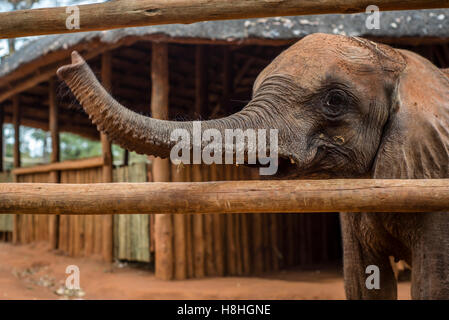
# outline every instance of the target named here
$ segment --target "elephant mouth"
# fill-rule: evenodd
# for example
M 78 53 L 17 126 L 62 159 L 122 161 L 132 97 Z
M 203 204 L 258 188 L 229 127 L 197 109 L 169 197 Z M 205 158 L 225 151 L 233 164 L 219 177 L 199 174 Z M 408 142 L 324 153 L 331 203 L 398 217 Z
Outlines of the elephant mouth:
M 326 172 L 320 165 L 323 160 L 326 156 L 325 152 L 319 149 L 311 154 L 308 160 L 299 159 L 297 156 L 289 154 L 280 154 L 278 161 L 278 170 L 276 174 L 271 178 L 276 179 L 282 179 L 286 180 L 291 179 L 308 179 L 312 180 L 317 179 L 323 179 L 330 178 L 331 174 Z
M 273 177 L 276 179 L 286 179 L 293 174 L 293 173 L 298 172 L 299 167 L 297 163 L 298 160 L 295 160 L 293 157 L 285 156 L 280 155 L 278 159 L 278 168 L 277 172 Z

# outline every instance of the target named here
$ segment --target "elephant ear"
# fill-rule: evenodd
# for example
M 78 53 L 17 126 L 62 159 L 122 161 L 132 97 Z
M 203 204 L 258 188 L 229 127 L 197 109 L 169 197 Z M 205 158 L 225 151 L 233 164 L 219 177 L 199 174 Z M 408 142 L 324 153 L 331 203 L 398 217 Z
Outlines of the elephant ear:
M 409 51 L 400 50 L 406 61 L 406 66 L 399 76 L 393 98 L 388 121 L 384 129 L 382 140 L 373 167 L 373 178 L 400 178 L 404 179 L 449 178 L 449 72 L 444 72 L 422 57 Z
M 448 77 L 449 77 L 449 68 L 445 68 L 447 69 L 441 69 L 442 72 Z

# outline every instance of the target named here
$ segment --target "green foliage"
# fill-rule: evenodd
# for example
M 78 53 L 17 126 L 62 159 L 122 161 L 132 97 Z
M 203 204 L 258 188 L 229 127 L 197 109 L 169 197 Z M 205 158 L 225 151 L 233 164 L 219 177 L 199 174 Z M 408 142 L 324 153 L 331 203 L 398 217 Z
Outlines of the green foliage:
M 20 146 L 22 166 L 24 167 L 47 163 L 49 162 L 51 151 L 51 139 L 48 132 L 38 129 L 21 126 L 20 134 L 21 146 Z M 78 159 L 101 156 L 102 152 L 101 142 L 97 141 L 93 141 L 71 133 L 60 133 L 60 157 L 61 161 Z M 14 137 L 14 127 L 10 124 L 5 124 L 3 129 L 5 145 L 5 169 L 8 170 L 12 169 L 13 159 Z M 112 145 L 112 149 L 114 164 L 118 166 L 123 165 L 124 153 L 124 149 L 116 145 Z M 133 152 L 129 152 L 129 163 L 147 162 L 147 157 L 143 155 L 139 155 Z
M 61 161 L 68 160 L 99 156 L 101 155 L 101 143 L 97 141 L 93 141 L 88 139 L 83 138 L 77 135 L 69 133 L 60 133 L 60 141 Z

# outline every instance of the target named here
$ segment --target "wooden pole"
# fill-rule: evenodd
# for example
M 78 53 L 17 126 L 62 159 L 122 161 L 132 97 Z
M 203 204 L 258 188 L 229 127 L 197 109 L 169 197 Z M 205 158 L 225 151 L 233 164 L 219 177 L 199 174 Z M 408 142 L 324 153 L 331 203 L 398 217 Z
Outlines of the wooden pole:
M 222 76 L 223 90 L 221 100 L 221 105 L 225 112 L 230 112 L 230 99 L 233 89 L 232 80 L 233 76 L 232 67 L 232 54 L 228 46 L 224 46 L 223 49 L 223 63 Z M 227 275 L 237 275 L 237 265 L 236 246 L 234 218 L 233 215 L 225 215 L 226 234 L 225 237 L 226 249 Z M 224 165 L 225 175 L 225 180 L 233 180 L 232 173 L 234 167 L 230 165 Z
M 123 158 L 123 166 L 128 166 L 129 162 L 129 151 L 125 149 L 124 151 Z
M 215 261 L 217 276 L 224 276 L 226 268 L 225 267 L 226 260 L 225 259 L 226 252 L 225 251 L 225 216 L 221 214 L 214 214 L 213 224 L 214 223 L 213 229 L 214 237 L 214 251 Z M 223 181 L 223 165 L 213 165 L 213 169 L 216 173 L 216 177 L 212 176 L 211 181 Z
M 231 50 L 228 46 L 223 46 L 223 71 L 222 76 L 223 86 L 222 101 L 222 105 L 229 113 L 230 101 L 234 88 L 233 83 L 233 58 Z
M 201 45 L 197 45 L 195 48 L 195 117 L 200 118 L 204 112 L 208 110 L 208 105 L 207 75 L 207 63 L 206 61 L 207 57 L 205 53 L 205 46 Z
M 13 168 L 19 168 L 21 164 L 20 153 L 20 106 L 19 97 L 20 96 L 16 95 L 12 97 L 13 103 L 13 114 L 14 136 L 13 161 Z M 19 227 L 21 220 L 19 216 L 15 215 L 13 217 L 13 243 L 18 244 L 20 239 L 19 232 Z M 17 182 L 18 177 L 14 174 L 14 181 Z
M 49 126 L 52 144 L 51 163 L 58 163 L 60 160 L 60 140 L 59 135 L 58 112 L 58 106 L 56 96 L 56 83 L 54 78 L 51 78 L 49 82 Z M 55 183 L 59 183 L 58 172 L 59 171 L 55 170 L 50 172 L 51 180 Z
M 21 166 L 20 147 L 20 108 L 19 95 L 18 97 L 17 95 L 13 97 L 13 114 L 14 136 L 14 144 L 13 159 L 14 163 L 13 164 L 14 168 L 18 168 Z
M 173 244 L 174 248 L 174 268 L 175 266 L 174 275 L 175 280 L 182 280 L 187 278 L 187 241 L 186 216 L 182 215 L 176 215 L 173 217 L 174 229 L 174 240 Z M 185 169 L 172 165 L 171 182 L 184 182 Z
M 56 98 L 56 83 L 54 78 L 51 78 L 49 82 L 49 126 L 52 144 L 51 163 L 58 163 L 60 160 L 60 141 L 59 136 L 58 113 L 58 106 Z M 50 246 L 53 250 L 58 248 L 59 228 L 59 216 L 50 216 L 48 222 L 49 220 L 49 238 Z M 60 183 L 59 172 L 60 171 L 54 170 L 50 172 L 49 178 L 49 182 L 54 183 Z
M 161 43 L 153 43 L 152 50 L 152 69 L 151 73 L 152 81 L 151 112 L 153 117 L 159 119 L 168 119 L 169 89 L 168 45 Z M 173 229 L 173 217 L 168 214 L 155 216 L 155 274 L 157 278 L 167 280 L 172 279 L 174 275 Z M 153 182 L 163 182 L 170 181 L 170 164 L 168 159 L 154 158 L 152 165 Z
M 183 183 L 123 183 L 101 184 L 78 184 L 4 183 L 0 184 L 0 213 L 33 214 L 146 214 L 181 214 L 216 213 L 291 213 L 314 212 L 422 212 L 449 211 L 449 179 L 407 180 L 334 179 L 336 180 L 317 180 L 261 181 L 238 181 Z
M 103 163 L 103 157 L 94 157 L 92 158 L 81 159 L 75 160 L 68 160 L 61 162 L 30 167 L 20 168 L 15 169 L 11 172 L 15 175 L 27 175 L 39 173 L 47 173 L 53 171 L 65 171 L 85 169 L 100 167 L 102 167 Z
M 206 276 L 206 242 L 211 239 L 206 239 L 207 235 L 205 223 L 205 217 L 202 215 L 195 215 L 193 218 L 193 237 L 194 259 L 194 278 L 200 278 Z M 195 117 L 200 118 L 205 110 L 207 110 L 207 91 L 206 76 L 205 51 L 203 45 L 197 45 L 195 48 Z M 197 164 L 192 166 L 192 181 L 199 182 L 204 181 L 203 176 L 205 173 L 201 165 Z
M 219 215 L 206 214 L 204 217 L 204 227 L 205 249 L 205 260 L 206 276 L 217 276 L 217 271 L 215 261 L 214 243 L 215 239 L 214 234 L 214 229 L 213 219 Z M 207 177 L 203 177 L 203 181 L 216 181 L 216 164 L 210 165 L 202 165 L 203 171 L 207 173 Z
M 4 156 L 3 152 L 4 148 L 3 127 L 4 121 L 4 107 L 1 107 L 0 110 L 0 172 L 3 172 L 4 170 Z
M 186 239 L 185 237 L 186 245 L 187 257 L 186 261 L 187 265 L 187 278 L 194 278 L 194 259 L 193 236 L 193 225 L 192 227 L 193 216 L 189 214 L 185 215 L 186 233 Z M 184 167 L 185 173 L 184 182 L 191 182 L 193 174 L 192 171 L 192 165 L 187 165 Z
M 193 238 L 194 260 L 194 278 L 201 278 L 205 276 L 205 250 L 204 227 L 204 222 L 203 215 L 194 215 L 193 218 Z M 201 165 L 192 165 L 192 181 L 197 182 L 202 182 L 202 176 Z
M 64 7 L 16 11 L 0 13 L 0 35 L 4 38 L 10 38 L 48 34 L 80 32 L 128 27 L 180 23 L 184 24 L 202 21 L 269 17 L 274 16 L 292 16 L 297 15 L 364 12 L 369 5 L 373 4 L 373 0 L 312 0 L 308 1 L 286 0 L 270 0 L 266 1 L 254 0 L 189 0 L 173 0 L 169 1 L 151 0 L 140 0 L 138 1 L 112 1 L 100 4 L 81 5 L 76 8 Z M 377 0 L 375 4 L 383 11 L 398 10 L 411 10 L 441 8 L 449 8 L 449 0 Z M 80 19 L 79 25 L 75 25 L 77 15 Z
M 113 215 L 104 215 L 102 222 L 102 246 L 103 260 L 107 262 L 113 262 Z M 108 183 L 113 182 L 113 160 L 111 143 L 105 133 L 101 133 L 101 138 L 103 162 L 103 182 Z M 102 54 L 101 65 L 101 77 L 103 86 L 108 92 L 112 93 L 112 59 L 111 52 L 109 51 Z

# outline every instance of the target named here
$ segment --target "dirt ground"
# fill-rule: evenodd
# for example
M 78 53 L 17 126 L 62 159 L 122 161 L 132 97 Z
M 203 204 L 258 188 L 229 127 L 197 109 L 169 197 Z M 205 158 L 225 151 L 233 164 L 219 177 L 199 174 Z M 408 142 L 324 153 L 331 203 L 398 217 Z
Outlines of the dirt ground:
M 101 262 L 99 258 L 71 258 L 47 249 L 46 244 L 16 245 L 5 243 L 0 243 L 0 299 L 68 299 L 67 295 L 61 294 L 66 277 L 65 270 L 68 265 L 77 265 L 80 270 L 80 285 L 82 289 L 82 299 L 344 299 L 343 283 L 341 273 L 338 267 L 322 270 L 315 268 L 311 270 L 294 269 L 266 275 L 262 277 L 241 277 L 209 278 L 197 280 L 175 281 L 162 281 L 155 278 L 153 272 L 140 266 L 118 263 L 112 265 Z M 399 285 L 399 299 L 409 299 L 410 284 L 402 281 Z

